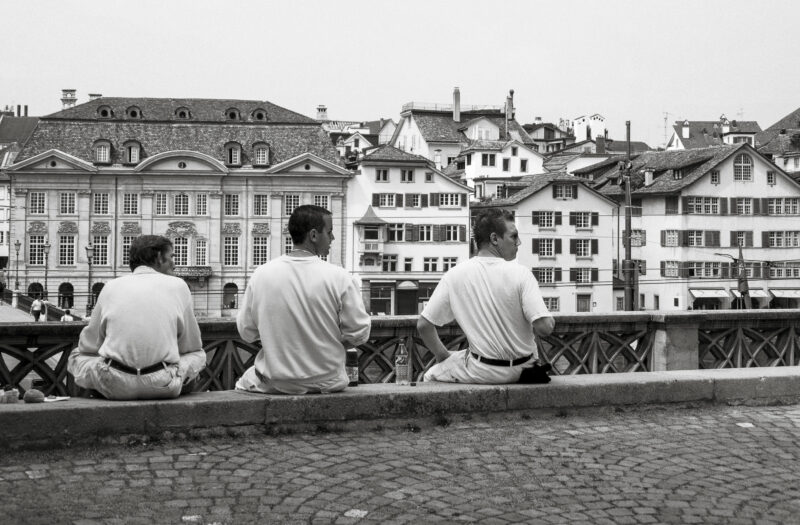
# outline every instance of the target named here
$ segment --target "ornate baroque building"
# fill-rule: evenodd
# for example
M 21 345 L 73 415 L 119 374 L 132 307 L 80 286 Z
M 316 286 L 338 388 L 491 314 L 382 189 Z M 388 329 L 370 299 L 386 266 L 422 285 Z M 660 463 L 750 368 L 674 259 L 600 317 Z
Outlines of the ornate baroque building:
M 50 301 L 83 312 L 90 303 L 90 281 L 95 298 L 106 281 L 129 272 L 128 249 L 133 239 L 140 234 L 162 234 L 171 238 L 175 246 L 176 274 L 186 279 L 192 291 L 198 316 L 234 315 L 248 278 L 256 266 L 284 253 L 292 247 L 286 226 L 290 212 L 300 204 L 318 204 L 333 211 L 336 242 L 328 258 L 334 264 L 343 264 L 348 231 L 345 227 L 347 183 L 354 175 L 343 168 L 333 145 L 317 121 L 264 101 L 195 99 L 97 98 L 42 118 L 13 163 L 2 170 L 10 178 L 12 214 L 10 228 L 11 244 L 20 240 L 19 265 L 11 265 L 8 282 L 18 279 L 20 291 L 47 295 Z

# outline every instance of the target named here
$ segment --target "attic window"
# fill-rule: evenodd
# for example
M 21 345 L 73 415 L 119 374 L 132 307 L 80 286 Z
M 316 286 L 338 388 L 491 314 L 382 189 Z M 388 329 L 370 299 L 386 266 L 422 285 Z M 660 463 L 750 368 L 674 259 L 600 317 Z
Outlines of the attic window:
M 111 160 L 111 145 L 109 141 L 105 140 L 97 140 L 93 146 L 93 150 L 94 162 L 98 164 L 110 164 Z
M 226 144 L 225 149 L 225 160 L 226 164 L 231 165 L 241 165 L 241 146 L 237 143 L 234 142 Z
M 139 143 L 135 141 L 128 141 L 123 145 L 124 157 L 124 163 L 129 164 L 136 164 L 140 161 L 140 157 L 141 147 Z
M 715 184 L 720 184 L 720 172 L 717 170 L 713 170 L 711 173 L 711 183 L 717 185 Z
M 239 120 L 240 116 L 240 113 L 238 109 L 234 108 L 229 108 L 225 113 L 227 121 L 228 120 Z
M 258 166 L 265 166 L 269 164 L 269 146 L 264 143 L 258 143 L 254 145 L 253 165 Z
M 175 114 L 178 119 L 188 119 L 192 116 L 188 108 L 182 107 L 176 110 Z
M 113 117 L 113 113 L 112 109 L 108 106 L 103 105 L 105 106 L 100 106 L 97 111 L 98 116 L 101 118 L 109 118 Z
M 266 112 L 262 109 L 258 109 L 254 111 L 252 115 L 253 119 L 258 121 L 262 121 L 266 120 Z
M 675 180 L 680 180 L 683 178 L 684 172 L 683 174 L 683 169 L 674 169 L 673 171 L 672 178 Z
M 141 118 L 142 114 L 140 109 L 136 106 L 132 106 L 127 109 L 126 112 L 127 117 L 130 118 L 136 119 Z

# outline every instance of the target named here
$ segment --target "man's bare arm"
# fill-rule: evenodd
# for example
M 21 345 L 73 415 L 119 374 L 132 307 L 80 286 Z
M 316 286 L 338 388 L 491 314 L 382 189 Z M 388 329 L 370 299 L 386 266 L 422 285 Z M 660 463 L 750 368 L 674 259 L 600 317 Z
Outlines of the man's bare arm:
M 546 336 L 550 334 L 553 330 L 555 325 L 555 320 L 551 317 L 542 317 L 532 322 L 532 326 L 535 334 L 539 336 Z
M 440 340 L 436 326 L 420 314 L 417 325 L 417 329 L 424 344 L 434 355 L 438 363 L 445 360 L 450 356 L 450 352 L 446 348 Z

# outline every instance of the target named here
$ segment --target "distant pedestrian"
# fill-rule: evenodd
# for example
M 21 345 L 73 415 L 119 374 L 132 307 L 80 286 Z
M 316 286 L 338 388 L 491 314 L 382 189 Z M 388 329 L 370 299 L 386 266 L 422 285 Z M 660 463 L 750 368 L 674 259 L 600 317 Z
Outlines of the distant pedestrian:
M 44 306 L 43 302 L 39 298 L 35 298 L 31 305 L 30 312 L 33 317 L 35 322 L 39 322 Z
M 61 322 L 69 322 L 74 321 L 74 317 L 71 314 L 70 310 L 66 309 L 64 314 L 60 319 Z

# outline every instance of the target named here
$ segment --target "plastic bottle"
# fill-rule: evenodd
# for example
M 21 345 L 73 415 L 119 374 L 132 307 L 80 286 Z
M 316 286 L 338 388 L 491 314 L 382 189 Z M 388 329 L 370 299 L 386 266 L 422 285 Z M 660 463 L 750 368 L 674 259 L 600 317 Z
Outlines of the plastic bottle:
M 353 387 L 358 386 L 359 376 L 358 353 L 356 349 L 348 349 L 346 352 L 346 360 L 345 367 L 349 382 L 348 386 Z
M 400 341 L 395 358 L 395 383 L 402 385 L 409 385 L 411 376 L 411 364 L 409 354 L 403 341 Z

